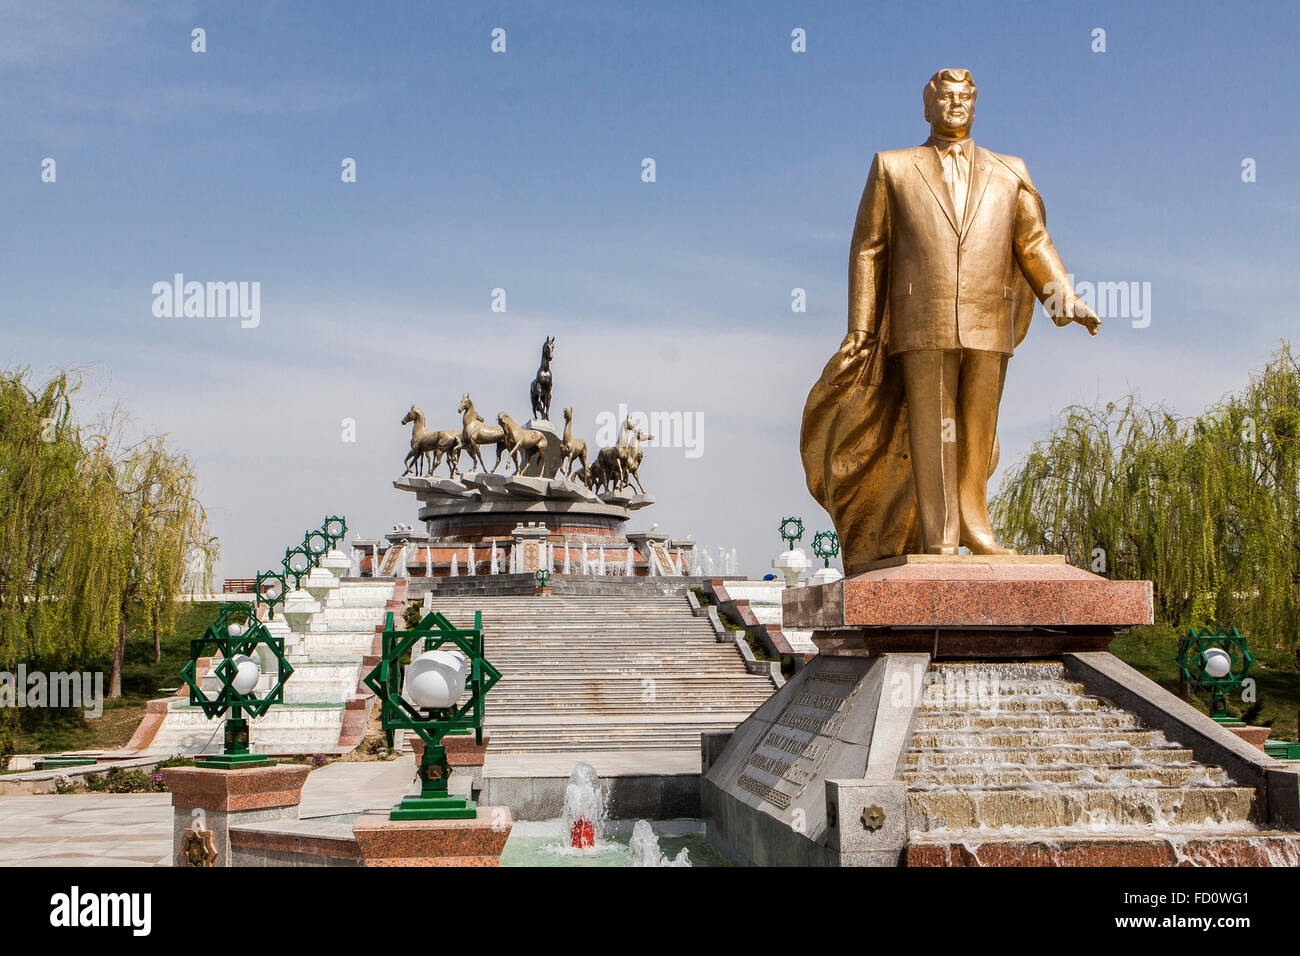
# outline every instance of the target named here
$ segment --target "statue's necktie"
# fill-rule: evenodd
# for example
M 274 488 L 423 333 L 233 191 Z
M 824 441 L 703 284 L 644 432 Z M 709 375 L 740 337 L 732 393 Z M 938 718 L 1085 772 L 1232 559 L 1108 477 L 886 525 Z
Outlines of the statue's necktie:
M 963 154 L 963 148 L 961 144 L 954 144 L 946 153 L 944 163 L 944 176 L 947 181 L 951 196 L 958 225 L 962 224 L 966 202 L 969 182 L 967 169 Z

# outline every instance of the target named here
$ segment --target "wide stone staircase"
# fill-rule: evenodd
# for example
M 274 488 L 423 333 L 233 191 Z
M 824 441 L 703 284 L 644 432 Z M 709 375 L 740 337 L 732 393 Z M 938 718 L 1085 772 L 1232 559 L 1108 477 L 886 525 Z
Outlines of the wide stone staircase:
M 345 579 L 339 583 L 336 595 L 318 613 L 318 629 L 286 637 L 286 657 L 295 671 L 285 686 L 283 703 L 271 707 L 265 715 L 250 722 L 250 745 L 255 752 L 278 754 L 337 752 L 355 746 L 344 732 L 345 724 L 363 722 L 370 692 L 358 692 L 365 658 L 373 654 L 376 641 L 375 626 L 381 624 L 394 592 L 394 583 L 367 579 Z M 166 710 L 155 734 L 141 747 L 151 752 L 180 753 L 212 753 L 221 751 L 223 719 L 207 719 L 201 709 L 184 697 L 163 702 Z M 220 688 L 220 681 L 209 668 L 199 684 L 209 697 L 215 697 Z M 271 689 L 273 663 L 268 659 L 256 693 L 261 694 Z M 349 722 L 349 711 L 358 712 L 358 717 Z
M 930 668 L 903 775 L 908 788 L 909 840 L 905 861 L 910 865 L 1300 865 L 1300 837 L 1261 829 L 1255 822 L 1255 789 L 1237 785 L 1222 769 L 1197 763 L 1191 752 L 1143 725 L 1135 715 L 1086 692 L 1082 684 L 1067 680 L 1062 662 L 939 664 Z
M 482 611 L 485 655 L 504 675 L 486 700 L 486 727 L 491 733 L 490 754 L 668 750 L 699 754 L 701 732 L 733 729 L 776 690 L 770 677 L 748 673 L 734 643 L 719 643 L 706 618 L 693 616 L 684 593 L 664 594 L 432 597 L 432 606 L 459 627 L 472 626 L 475 611 Z

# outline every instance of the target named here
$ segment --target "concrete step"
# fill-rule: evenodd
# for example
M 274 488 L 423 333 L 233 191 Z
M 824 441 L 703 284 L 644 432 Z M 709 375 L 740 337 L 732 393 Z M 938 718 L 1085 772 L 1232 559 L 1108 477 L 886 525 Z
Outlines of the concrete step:
M 1073 729 L 1089 727 L 1098 727 L 1110 729 L 1139 729 L 1142 722 L 1133 714 L 1121 711 L 1049 712 L 1022 711 L 990 714 L 980 713 L 924 713 L 918 716 L 916 729 L 922 731 L 983 731 L 1033 729 Z
M 932 664 L 928 672 L 930 679 L 936 683 L 964 681 L 1019 681 L 1038 682 L 1064 680 L 1065 666 L 1061 661 L 1023 661 L 1019 662 L 947 662 Z
M 945 787 L 993 788 L 1037 787 L 1041 783 L 1121 787 L 1144 786 L 1223 786 L 1232 783 L 1226 773 L 1219 768 L 1207 768 L 1198 764 L 1189 766 L 1162 766 L 1140 765 L 1105 766 L 1081 764 L 1070 766 L 1053 765 L 1047 766 L 954 767 L 925 769 L 909 768 L 903 771 L 902 778 L 910 788 L 933 789 Z
M 1237 829 L 1221 827 L 1218 833 L 1160 834 L 1148 831 L 1127 836 L 1067 837 L 1003 839 L 962 839 L 959 843 L 930 835 L 914 836 L 905 851 L 904 862 L 906 866 L 1049 866 L 1166 867 L 1183 865 L 1221 867 L 1250 866 L 1296 866 L 1300 865 L 1300 836 L 1257 831 L 1244 825 Z
M 1062 790 L 1024 789 L 975 789 L 948 791 L 909 790 L 907 799 L 910 827 L 914 830 L 960 830 L 1006 828 L 1051 830 L 1080 826 L 1099 828 L 1130 825 L 1182 826 L 1249 822 L 1255 795 L 1253 787 L 1148 787 L 1090 788 L 1074 787 Z
M 1079 693 L 1029 694 L 1022 693 L 966 695 L 947 697 L 923 692 L 920 713 L 977 712 L 993 713 L 1020 710 L 1042 711 L 1049 710 L 1100 710 L 1106 705 L 1097 698 L 1084 695 L 1080 684 Z
M 1159 747 L 1168 743 L 1160 731 L 1093 727 L 1089 728 L 1020 730 L 1014 731 L 923 731 L 913 734 L 913 747 L 917 749 L 984 748 L 1034 749 L 1055 746 L 1112 748 L 1122 746 Z
M 1175 747 L 1144 747 L 1124 746 L 1101 748 L 1056 746 L 1042 749 L 1026 749 L 962 747 L 943 750 L 910 750 L 904 759 L 908 767 L 965 767 L 985 765 L 1038 767 L 1049 765 L 1125 766 L 1137 763 L 1170 765 L 1189 764 L 1193 761 L 1192 750 Z

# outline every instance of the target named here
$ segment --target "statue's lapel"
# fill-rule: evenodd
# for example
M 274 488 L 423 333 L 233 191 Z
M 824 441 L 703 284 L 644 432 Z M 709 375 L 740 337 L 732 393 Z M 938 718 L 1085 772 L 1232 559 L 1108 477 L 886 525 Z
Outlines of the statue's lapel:
M 975 218 L 989 181 L 991 168 L 993 160 L 987 150 L 975 146 L 971 183 L 967 201 L 967 208 L 960 235 L 964 238 Z
M 943 211 L 954 231 L 959 231 L 949 189 L 943 179 L 942 167 L 936 150 L 929 145 L 919 147 L 915 160 L 916 167 L 927 187 Z

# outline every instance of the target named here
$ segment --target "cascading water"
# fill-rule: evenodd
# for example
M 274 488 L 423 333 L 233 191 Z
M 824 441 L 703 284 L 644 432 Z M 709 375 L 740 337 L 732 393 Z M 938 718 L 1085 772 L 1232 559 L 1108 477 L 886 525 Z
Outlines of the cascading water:
M 637 820 L 625 856 L 625 867 L 691 867 L 688 849 L 682 848 L 675 858 L 669 859 L 660 850 L 658 839 L 650 823 L 645 820 Z
M 571 849 L 591 849 L 597 846 L 603 835 L 608 816 L 607 793 L 601 784 L 594 768 L 587 763 L 578 763 L 572 772 L 565 793 L 563 811 L 561 819 L 563 837 Z
M 928 673 L 903 776 L 908 786 L 909 854 L 935 862 L 1003 865 L 1101 858 L 1103 853 L 1122 855 L 1162 840 L 1178 862 L 1217 861 L 1233 841 L 1269 855 L 1294 856 L 1297 848 L 1253 823 L 1254 788 L 1237 785 L 1223 770 L 1196 763 L 1191 752 L 1143 725 L 1136 715 L 1086 693 L 1082 684 L 1068 680 L 1061 662 L 935 664 Z

